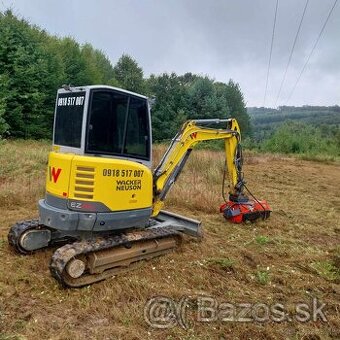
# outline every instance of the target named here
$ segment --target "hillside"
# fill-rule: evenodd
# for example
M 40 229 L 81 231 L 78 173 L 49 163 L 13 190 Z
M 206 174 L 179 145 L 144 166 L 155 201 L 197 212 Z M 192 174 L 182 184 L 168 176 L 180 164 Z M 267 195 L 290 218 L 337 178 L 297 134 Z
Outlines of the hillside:
M 50 275 L 48 265 L 53 249 L 40 251 L 29 256 L 20 256 L 9 248 L 6 237 L 10 225 L 20 220 L 37 216 L 37 201 L 44 193 L 45 170 L 49 145 L 41 142 L 3 142 L 0 146 L 0 250 L 1 260 L 0 293 L 0 339 L 223 339 L 334 339 L 340 337 L 340 247 L 340 223 L 339 219 L 340 201 L 338 190 L 340 186 L 339 164 L 304 161 L 296 158 L 246 153 L 245 174 L 249 188 L 260 198 L 267 199 L 274 210 L 270 219 L 252 224 L 233 225 L 226 222 L 218 212 L 221 202 L 221 181 L 223 169 L 223 153 L 203 150 L 194 151 L 167 202 L 167 209 L 203 220 L 205 234 L 202 243 L 186 237 L 180 251 L 145 263 L 134 271 L 82 289 L 62 290 Z M 145 322 L 144 307 L 148 300 L 155 296 L 163 296 L 179 301 L 183 296 L 187 297 L 188 330 L 177 326 L 167 329 L 155 329 Z M 244 317 L 257 318 L 255 322 L 222 321 L 223 309 L 218 314 L 218 320 L 207 322 L 197 321 L 197 299 L 201 296 L 215 298 L 220 308 L 222 302 L 236 304 L 263 304 Z M 298 321 L 295 309 L 298 303 L 306 303 L 310 308 L 314 297 L 320 304 L 325 303 L 326 322 L 321 319 Z M 266 317 L 266 305 L 282 304 L 293 320 L 277 321 Z M 165 148 L 159 145 L 155 150 L 155 158 L 159 159 Z
M 316 127 L 320 127 L 326 134 L 330 130 L 335 129 L 340 126 L 340 106 L 331 106 L 327 107 L 321 106 L 305 106 L 301 107 L 283 106 L 276 109 L 251 107 L 247 108 L 247 113 L 249 114 L 253 131 L 254 138 L 258 141 L 265 139 L 272 135 L 275 130 L 284 122 L 289 121 L 287 120 L 308 124 Z

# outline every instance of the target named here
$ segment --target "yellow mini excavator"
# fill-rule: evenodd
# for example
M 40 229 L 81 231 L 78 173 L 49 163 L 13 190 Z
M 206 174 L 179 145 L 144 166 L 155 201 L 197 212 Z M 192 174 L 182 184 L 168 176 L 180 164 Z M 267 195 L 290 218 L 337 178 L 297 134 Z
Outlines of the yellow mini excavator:
M 161 210 L 167 194 L 181 172 L 195 144 L 202 141 L 223 139 L 225 143 L 226 171 L 230 180 L 229 200 L 220 208 L 225 217 L 236 222 L 261 216 L 267 218 L 271 210 L 265 201 L 250 200 L 243 192 L 242 155 L 240 147 L 240 129 L 235 119 L 204 119 L 187 121 L 173 139 L 168 149 L 155 170 L 151 171 L 152 145 L 150 111 L 147 97 L 121 89 L 105 86 L 85 86 L 81 87 L 65 87 L 58 90 L 55 110 L 53 140 L 53 151 L 49 154 L 45 198 L 39 201 L 39 219 L 19 222 L 12 226 L 8 235 L 9 243 L 20 253 L 27 254 L 42 248 L 59 245 L 51 259 L 50 266 L 51 274 L 65 287 L 78 287 L 91 284 L 130 269 L 140 261 L 167 253 L 177 247 L 183 233 L 196 237 L 202 237 L 201 225 L 199 221 Z M 211 124 L 223 124 L 224 128 L 211 128 Z

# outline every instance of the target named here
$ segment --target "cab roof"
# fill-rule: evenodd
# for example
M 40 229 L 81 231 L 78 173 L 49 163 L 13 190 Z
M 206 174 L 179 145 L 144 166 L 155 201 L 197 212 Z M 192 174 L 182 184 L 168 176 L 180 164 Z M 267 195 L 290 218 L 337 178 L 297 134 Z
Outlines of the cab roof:
M 148 97 L 137 93 L 120 88 L 106 85 L 96 85 L 76 86 L 77 87 L 67 85 L 65 86 L 64 86 L 58 90 L 58 93 L 65 93 L 83 91 L 95 89 L 108 89 L 113 90 L 132 95 L 145 99 L 148 99 Z

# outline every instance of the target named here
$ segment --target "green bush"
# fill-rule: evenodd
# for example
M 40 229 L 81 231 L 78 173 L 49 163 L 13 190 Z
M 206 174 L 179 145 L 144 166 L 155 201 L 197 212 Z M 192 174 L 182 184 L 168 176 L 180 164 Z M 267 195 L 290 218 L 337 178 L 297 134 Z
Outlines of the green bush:
M 275 152 L 289 154 L 325 155 L 338 156 L 340 155 L 340 149 L 335 134 L 323 135 L 319 128 L 306 124 L 294 122 L 286 122 L 277 129 L 271 137 L 260 144 L 260 149 L 267 152 Z

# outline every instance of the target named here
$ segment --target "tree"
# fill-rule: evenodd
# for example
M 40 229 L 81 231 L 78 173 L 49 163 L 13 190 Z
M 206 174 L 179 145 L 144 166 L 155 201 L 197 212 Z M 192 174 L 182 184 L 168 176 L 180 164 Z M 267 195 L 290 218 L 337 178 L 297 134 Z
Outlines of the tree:
M 246 136 L 251 134 L 251 128 L 249 116 L 246 109 L 243 95 L 240 88 L 239 84 L 230 79 L 225 90 L 224 96 L 227 102 L 228 107 L 230 116 L 237 119 L 241 129 L 242 135 Z
M 137 63 L 133 58 L 126 54 L 123 54 L 118 61 L 113 70 L 114 77 L 122 87 L 128 90 L 133 91 L 139 93 L 144 93 L 144 88 L 143 71 L 141 67 L 139 67 Z
M 4 137 L 6 134 L 9 128 L 9 126 L 4 118 L 4 115 L 6 111 L 6 97 L 5 97 L 8 90 L 6 89 L 6 85 L 8 82 L 4 75 L 0 75 L 0 139 Z
M 9 131 L 13 136 L 22 137 L 40 137 L 40 128 L 39 130 L 40 116 L 44 111 L 44 102 L 46 98 L 46 93 L 43 88 L 42 80 L 48 75 L 47 62 L 45 55 L 40 43 L 40 37 L 35 29 L 32 29 L 26 21 L 17 19 L 9 10 L 5 14 L 0 16 L 0 73 L 4 76 L 2 81 L 6 81 L 5 87 L 7 91 L 2 97 L 6 104 L 2 104 L 3 117 L 9 126 Z
M 84 64 L 80 66 L 85 68 L 81 71 L 83 77 L 83 81 L 84 81 L 83 85 L 100 84 L 104 83 L 103 82 L 103 75 L 102 70 L 100 70 L 97 66 L 97 57 L 95 49 L 91 45 L 87 43 L 81 47 L 80 56 L 82 60 L 82 64 Z
M 160 140 L 169 139 L 173 137 L 187 117 L 186 100 L 186 90 L 175 73 L 169 74 L 164 73 L 163 75 L 157 76 L 151 75 L 146 84 L 148 93 L 150 96 L 155 97 L 155 102 L 151 109 L 152 117 L 153 136 L 154 140 Z
M 87 70 L 86 66 L 86 56 L 82 56 L 80 46 L 73 38 L 67 37 L 59 40 L 59 53 L 62 58 L 65 71 L 64 84 L 70 84 L 74 86 L 88 85 L 92 84 L 91 76 Z
M 114 78 L 114 74 L 113 67 L 110 61 L 103 51 L 96 49 L 95 48 L 94 52 L 96 68 L 98 69 L 101 74 L 101 83 L 104 84 L 109 84 Z
M 207 77 L 197 77 L 190 86 L 188 90 L 188 100 L 189 112 L 190 118 L 198 119 L 199 118 L 226 118 L 226 113 L 225 100 L 217 95 L 216 89 L 212 80 Z

